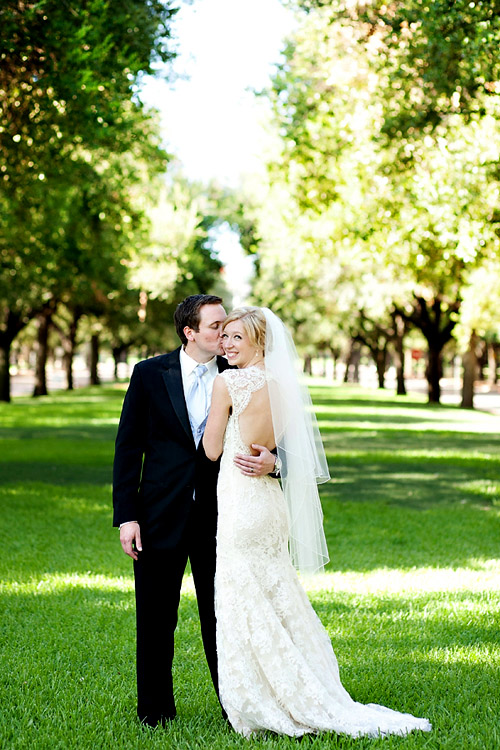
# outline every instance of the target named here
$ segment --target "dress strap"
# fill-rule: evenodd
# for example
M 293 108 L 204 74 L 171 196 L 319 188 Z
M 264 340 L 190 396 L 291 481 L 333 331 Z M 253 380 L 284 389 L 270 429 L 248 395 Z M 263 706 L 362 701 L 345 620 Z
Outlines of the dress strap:
M 233 413 L 237 416 L 242 413 L 249 403 L 252 393 L 262 388 L 266 383 L 266 376 L 264 371 L 257 367 L 249 367 L 236 370 L 226 370 L 221 373 L 226 385 L 233 404 Z

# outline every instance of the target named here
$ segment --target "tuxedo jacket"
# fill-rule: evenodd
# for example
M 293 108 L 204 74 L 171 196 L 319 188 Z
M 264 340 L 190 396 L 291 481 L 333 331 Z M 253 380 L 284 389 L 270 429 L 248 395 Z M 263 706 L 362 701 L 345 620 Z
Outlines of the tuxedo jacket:
M 215 533 L 217 510 L 216 488 L 219 463 L 210 461 L 205 455 L 201 440 L 197 449 L 191 431 L 182 382 L 179 348 L 173 352 L 142 361 L 135 366 L 125 398 L 116 440 L 113 474 L 113 486 L 114 526 L 127 521 L 136 520 L 140 523 L 143 546 L 152 549 L 174 549 L 182 539 L 195 494 L 198 513 L 206 517 L 207 533 Z M 218 356 L 217 361 L 219 372 L 230 367 L 225 359 Z

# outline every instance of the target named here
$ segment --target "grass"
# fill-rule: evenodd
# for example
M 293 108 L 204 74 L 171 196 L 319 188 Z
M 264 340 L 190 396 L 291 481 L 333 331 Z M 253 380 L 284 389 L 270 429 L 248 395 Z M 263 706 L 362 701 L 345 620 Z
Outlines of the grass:
M 354 739 L 328 734 L 304 737 L 299 747 L 310 748 L 481 750 L 500 747 L 500 616 L 500 418 L 450 407 L 427 407 L 419 397 L 396 398 L 388 394 L 355 388 L 314 385 L 312 391 L 334 479 L 322 488 L 326 532 L 332 560 L 325 575 L 306 582 L 311 599 L 329 633 L 339 660 L 343 682 L 357 701 L 380 703 L 432 719 L 433 733 L 383 739 Z M 135 719 L 134 613 L 131 565 L 121 552 L 110 519 L 110 471 L 115 431 L 123 394 L 122 387 L 102 387 L 35 400 L 22 398 L 0 406 L 0 495 L 3 544 L 0 568 L 2 668 L 0 672 L 0 748 L 150 750 L 154 749 L 251 748 L 282 750 L 299 746 L 299 740 L 269 735 L 245 741 L 222 722 L 203 656 L 191 579 L 186 576 L 177 635 L 175 679 L 179 717 L 169 729 L 143 729 Z

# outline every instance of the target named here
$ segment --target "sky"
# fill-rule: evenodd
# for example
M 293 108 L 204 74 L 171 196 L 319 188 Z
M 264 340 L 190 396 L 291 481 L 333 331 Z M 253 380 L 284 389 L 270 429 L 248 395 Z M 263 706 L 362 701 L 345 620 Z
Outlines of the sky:
M 146 105 L 153 106 L 160 111 L 162 133 L 165 147 L 180 163 L 182 171 L 190 180 L 214 181 L 233 187 L 238 186 L 247 174 L 258 173 L 263 167 L 262 155 L 268 139 L 265 127 L 267 111 L 265 102 L 251 92 L 267 86 L 275 65 L 279 61 L 284 39 L 293 27 L 293 15 L 277 0 L 194 0 L 192 5 L 182 4 L 173 29 L 177 41 L 178 55 L 173 64 L 175 75 L 170 84 L 159 77 L 146 79 L 140 97 Z M 225 282 L 233 298 L 228 305 L 236 306 L 244 303 L 249 293 L 253 267 L 253 260 L 245 255 L 239 244 L 237 235 L 227 227 L 216 234 L 214 248 L 224 265 Z
M 177 156 L 187 177 L 202 180 L 216 179 L 224 184 L 237 185 L 242 174 L 255 171 L 258 166 L 258 155 L 266 140 L 264 124 L 266 104 L 254 96 L 249 89 L 261 89 L 267 85 L 275 63 L 279 61 L 284 38 L 293 26 L 292 14 L 277 0 L 194 0 L 192 5 L 183 4 L 176 18 L 174 33 L 178 41 L 178 56 L 174 63 L 174 70 L 178 77 L 172 83 L 156 78 L 148 78 L 140 96 L 146 104 L 155 106 L 161 111 L 162 129 L 166 147 Z

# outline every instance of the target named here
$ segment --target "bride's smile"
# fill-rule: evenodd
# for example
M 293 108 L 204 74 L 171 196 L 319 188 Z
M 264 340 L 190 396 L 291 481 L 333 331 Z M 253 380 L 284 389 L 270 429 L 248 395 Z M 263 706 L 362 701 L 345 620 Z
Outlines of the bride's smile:
M 230 323 L 225 327 L 222 336 L 222 345 L 229 363 L 236 366 L 241 369 L 253 365 L 260 365 L 263 361 L 263 351 L 255 347 L 251 342 L 241 322 L 238 320 Z

